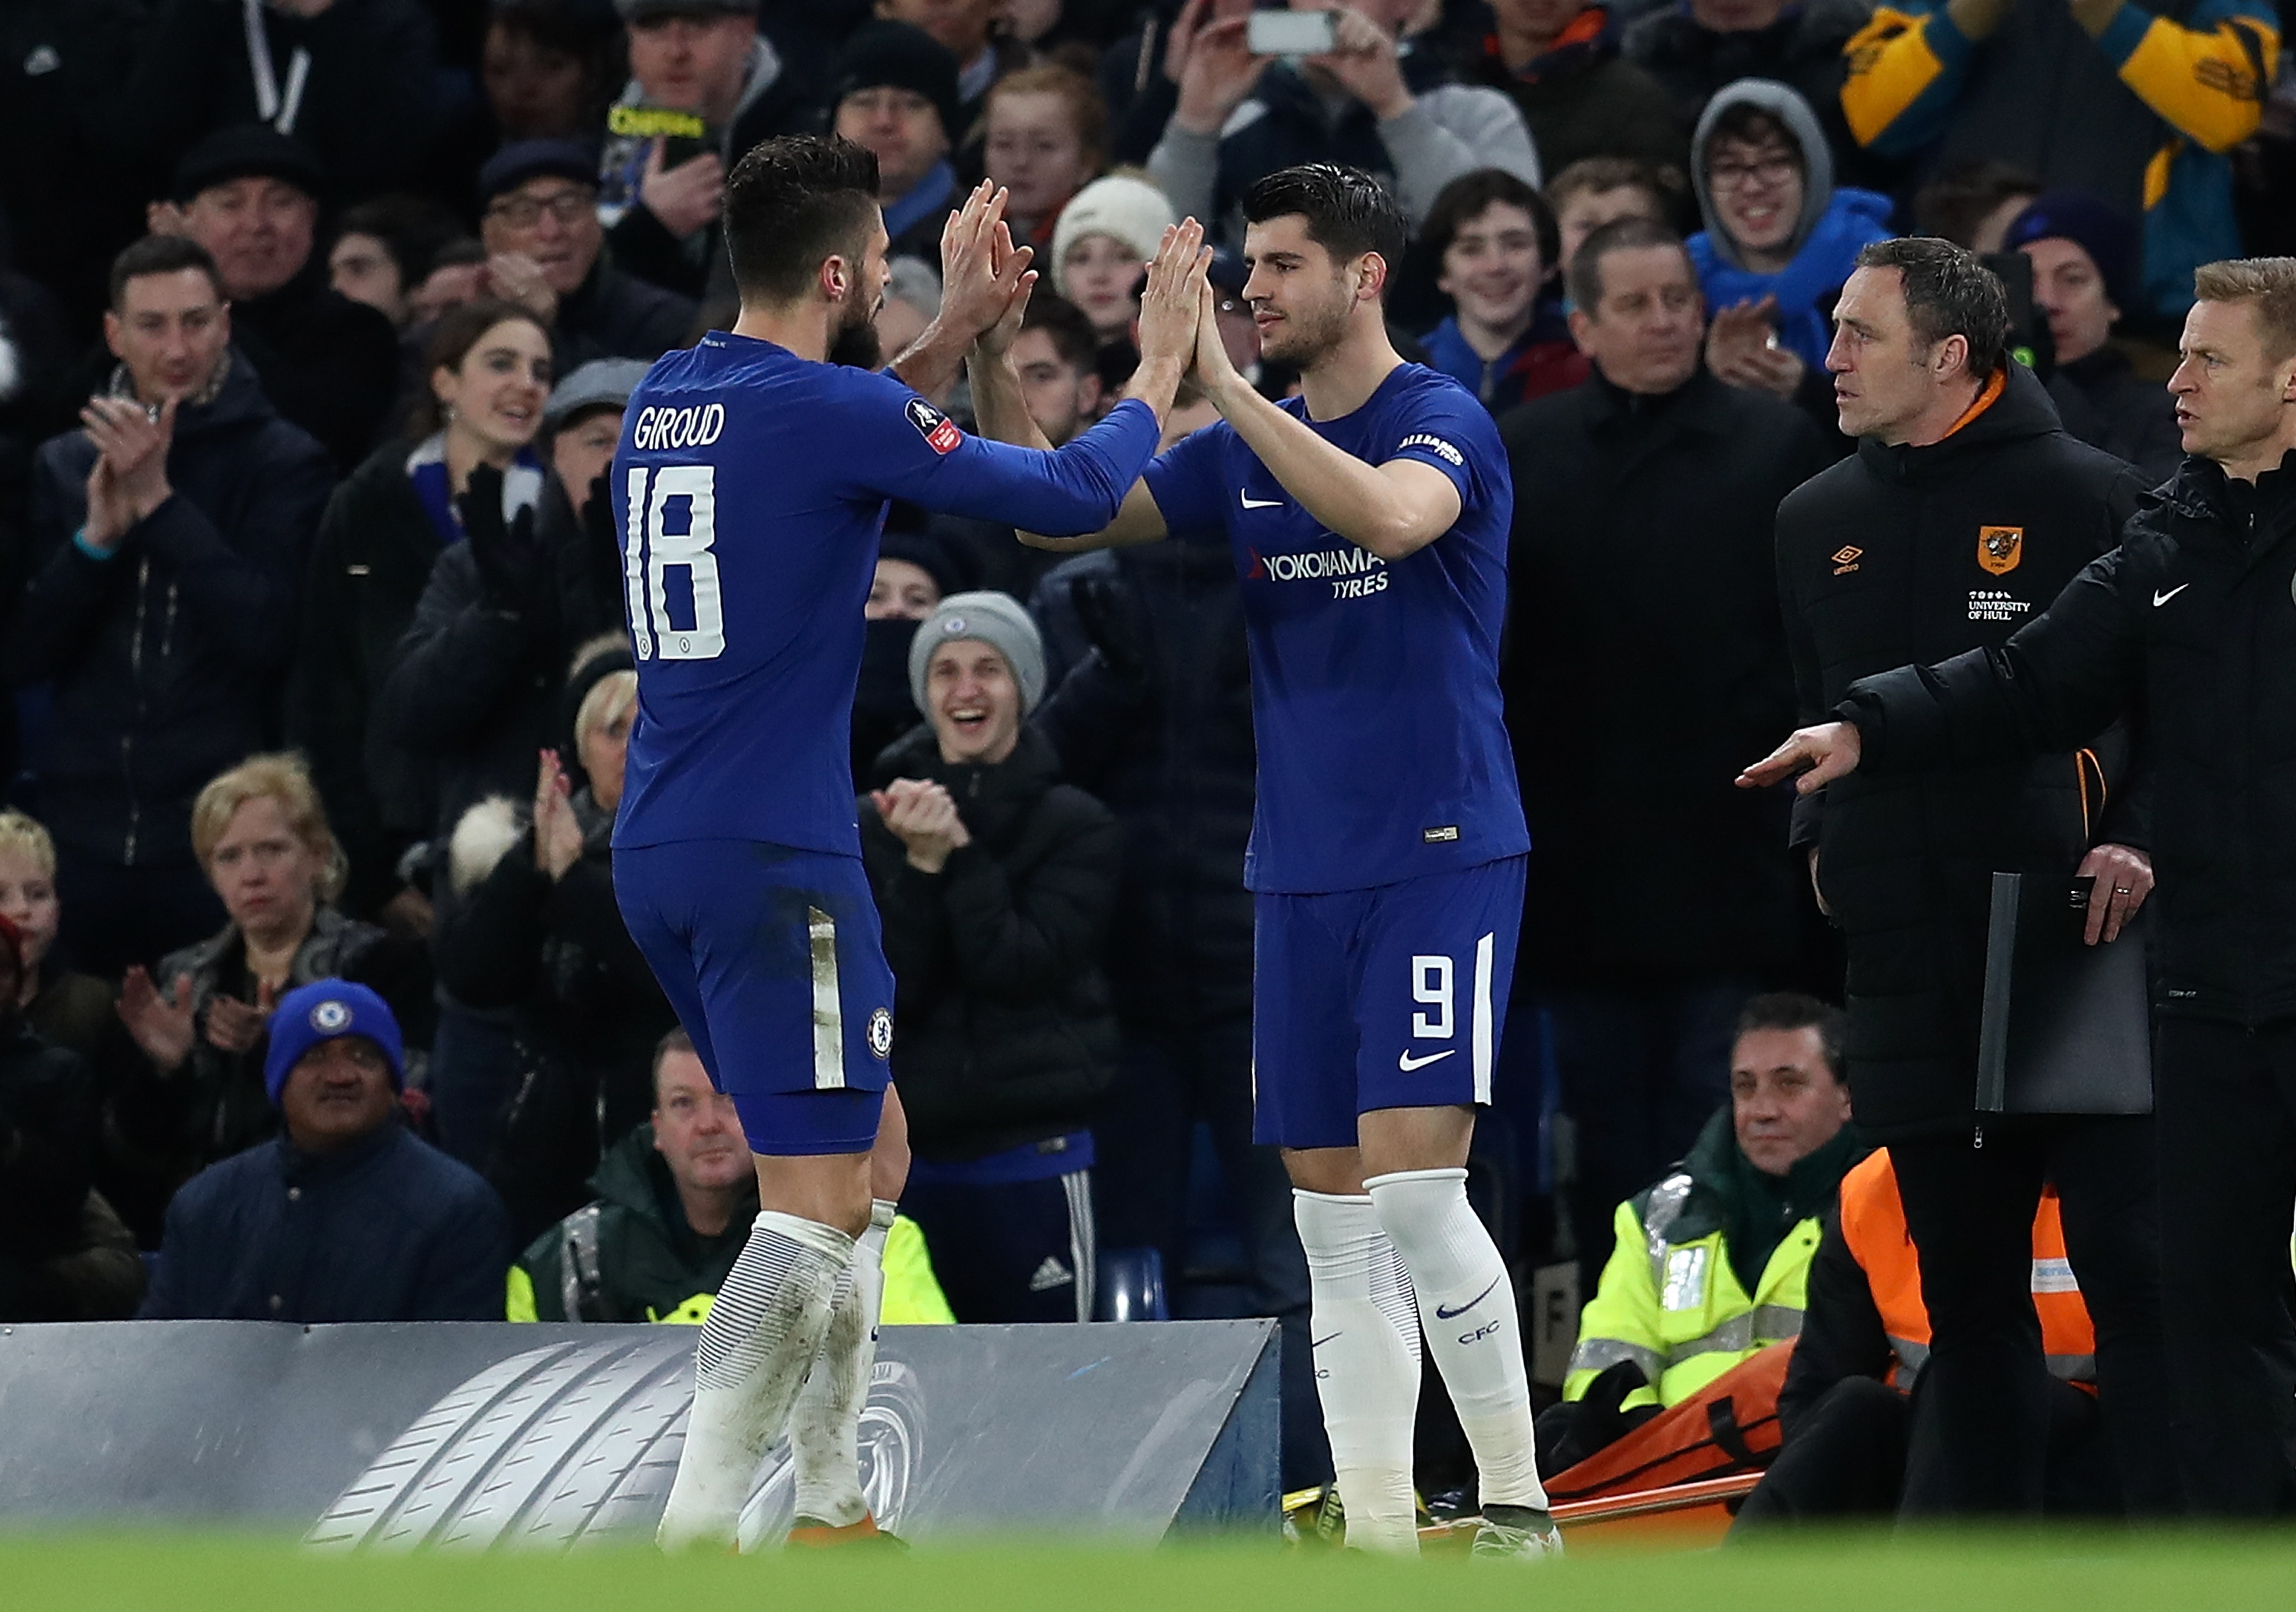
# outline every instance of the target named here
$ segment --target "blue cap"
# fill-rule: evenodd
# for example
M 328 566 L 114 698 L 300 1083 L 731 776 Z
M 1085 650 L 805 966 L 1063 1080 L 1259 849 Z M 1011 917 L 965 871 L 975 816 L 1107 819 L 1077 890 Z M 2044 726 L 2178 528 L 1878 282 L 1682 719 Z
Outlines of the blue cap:
M 480 170 L 477 182 L 478 198 L 482 207 L 537 177 L 556 177 L 595 187 L 599 181 L 598 158 L 583 145 L 563 138 L 535 138 L 506 144 L 488 159 Z
M 2041 239 L 2062 238 L 2081 246 L 2098 268 L 2108 299 L 2124 316 L 2142 308 L 2142 238 L 2140 226 L 2121 211 L 2096 197 L 2077 190 L 2064 189 L 2041 193 L 2011 222 L 2004 243 L 2011 251 Z
M 324 1042 L 351 1036 L 365 1037 L 381 1050 L 390 1068 L 394 1086 L 404 1085 L 404 1066 L 402 1032 L 389 1006 L 370 987 L 337 978 L 324 978 L 295 989 L 280 1002 L 269 1023 L 264 1081 L 269 1099 L 275 1107 L 291 1071 L 313 1048 Z

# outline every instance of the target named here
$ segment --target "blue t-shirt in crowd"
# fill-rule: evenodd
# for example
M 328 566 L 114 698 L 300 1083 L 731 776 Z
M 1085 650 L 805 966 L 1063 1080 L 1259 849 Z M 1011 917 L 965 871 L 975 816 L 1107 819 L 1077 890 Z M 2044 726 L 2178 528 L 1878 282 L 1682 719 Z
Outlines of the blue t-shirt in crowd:
M 889 498 L 1059 536 L 1105 527 L 1154 451 L 1160 426 L 1146 404 L 1125 401 L 1099 424 L 1053 454 L 1006 446 L 968 434 L 890 374 L 806 360 L 771 342 L 715 332 L 657 362 L 629 399 L 610 484 L 624 546 L 625 601 L 637 664 L 640 698 L 613 843 L 619 848 L 727 837 L 834 854 L 860 854 L 848 734 L 865 637 L 864 610 Z
M 1435 370 L 1406 363 L 1390 374 L 1360 408 L 1334 421 L 1312 421 L 1297 398 L 1282 406 L 1332 445 L 1373 465 L 1406 457 L 1436 466 L 1456 484 L 1463 506 L 1456 524 L 1430 545 L 1392 564 L 1332 532 L 1298 504 L 1224 420 L 1192 434 L 1150 465 L 1145 480 L 1168 529 L 1225 524 L 1240 572 L 1250 655 L 1259 783 L 1245 883 L 1255 892 L 1301 894 L 1368 888 L 1525 853 L 1529 844 L 1496 681 L 1513 496 L 1509 466 L 1492 417 L 1463 386 Z

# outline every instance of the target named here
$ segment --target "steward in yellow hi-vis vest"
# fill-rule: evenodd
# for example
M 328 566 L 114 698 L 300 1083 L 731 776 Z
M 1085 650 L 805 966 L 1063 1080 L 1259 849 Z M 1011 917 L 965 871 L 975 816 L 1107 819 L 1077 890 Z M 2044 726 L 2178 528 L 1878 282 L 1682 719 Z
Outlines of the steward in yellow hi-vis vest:
M 719 1233 L 703 1238 L 688 1223 L 669 1172 L 656 1148 L 652 1126 L 643 1124 L 608 1152 L 589 1182 L 598 1197 L 536 1238 L 509 1271 L 506 1317 L 511 1321 L 559 1321 L 701 1323 L 747 1238 L 758 1205 L 752 1190 Z M 955 1320 L 932 1271 L 922 1234 L 913 1221 L 897 1217 L 888 1235 L 883 1262 L 885 1285 L 881 1320 L 885 1324 L 951 1323 Z
M 1582 1399 L 1601 1373 L 1629 1361 L 1640 1369 L 1644 1383 L 1619 1400 L 1621 1410 L 1676 1405 L 1767 1344 L 1795 1336 L 1800 1328 L 1808 1270 L 1844 1170 L 1861 1147 L 1849 1126 L 1778 1176 L 1756 1169 L 1737 1144 L 1730 1108 L 1717 1114 L 1677 1171 L 1617 1208 L 1614 1246 L 1594 1301 L 1585 1308 L 1563 1391 L 1566 1402 Z

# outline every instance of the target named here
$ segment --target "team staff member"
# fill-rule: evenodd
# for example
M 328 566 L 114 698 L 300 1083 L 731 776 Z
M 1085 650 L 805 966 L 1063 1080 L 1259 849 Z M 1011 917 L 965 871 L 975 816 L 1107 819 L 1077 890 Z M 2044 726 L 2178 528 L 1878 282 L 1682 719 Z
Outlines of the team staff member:
M 1811 764 L 1800 788 L 1885 787 L 1948 755 L 1973 761 L 2059 748 L 2132 706 L 2160 741 L 2156 816 L 2162 892 L 2156 1088 L 2163 1242 L 2177 1253 L 2163 1274 L 2181 1460 L 2195 1508 L 2212 1514 L 2262 1516 L 2285 1510 L 2296 1493 L 2296 1321 L 2288 1307 L 2287 1230 L 2296 1197 L 2296 634 L 2289 630 L 2296 552 L 2296 259 L 2215 263 L 2200 269 L 2171 388 L 2188 456 L 2173 482 L 2147 497 L 2118 549 L 2090 564 L 2046 612 L 2001 646 L 1984 646 L 1930 670 L 1903 670 L 1853 686 L 1825 726 L 1800 732 L 1746 776 L 1759 784 Z M 2097 1292 L 2083 1271 L 2083 1285 L 2108 1336 Z M 2117 1387 L 2099 1354 L 2108 1413 Z M 2065 1226 L 2080 1269 L 2070 1192 Z
M 2110 940 L 2151 884 L 2135 792 L 2116 778 L 2102 818 L 2092 820 L 2095 765 L 2071 751 L 2095 741 L 2111 711 L 2037 762 L 1941 765 L 1803 797 L 1793 839 L 1811 849 L 1818 897 L 1846 933 L 1853 1102 L 1860 1124 L 1892 1147 L 1936 1333 L 1930 1388 L 1946 1471 L 1908 1492 L 1912 1506 L 1957 1511 L 2033 1511 L 2041 1504 L 2048 1382 L 2028 1289 L 2029 1231 L 2045 1178 L 2059 1185 L 2071 1256 L 2100 1321 L 2100 1375 L 2135 1508 L 2169 1508 L 2149 1121 L 2133 1116 L 2028 1120 L 1974 1128 L 1975 1066 L 1991 873 L 2098 878 L 2089 938 Z M 1791 494 L 1778 515 L 1780 584 L 1800 705 L 1812 721 L 1858 679 L 1898 664 L 1999 644 L 2092 558 L 2112 547 L 2142 485 L 2127 465 L 2067 436 L 2036 376 L 2004 356 L 2007 325 L 2004 289 L 1972 253 L 1931 237 L 1871 244 L 1836 305 L 1837 333 L 1828 356 L 1842 433 L 1861 439 L 1857 453 Z

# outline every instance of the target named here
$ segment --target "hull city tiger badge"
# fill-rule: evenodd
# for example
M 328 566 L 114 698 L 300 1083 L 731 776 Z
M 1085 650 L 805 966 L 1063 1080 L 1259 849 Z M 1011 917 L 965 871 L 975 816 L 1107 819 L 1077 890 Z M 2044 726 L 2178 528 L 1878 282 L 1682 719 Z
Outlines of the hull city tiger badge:
M 2022 528 L 2015 526 L 1984 525 L 1979 529 L 1976 562 L 1984 572 L 1995 576 L 2005 575 L 2017 568 L 2022 558 Z

